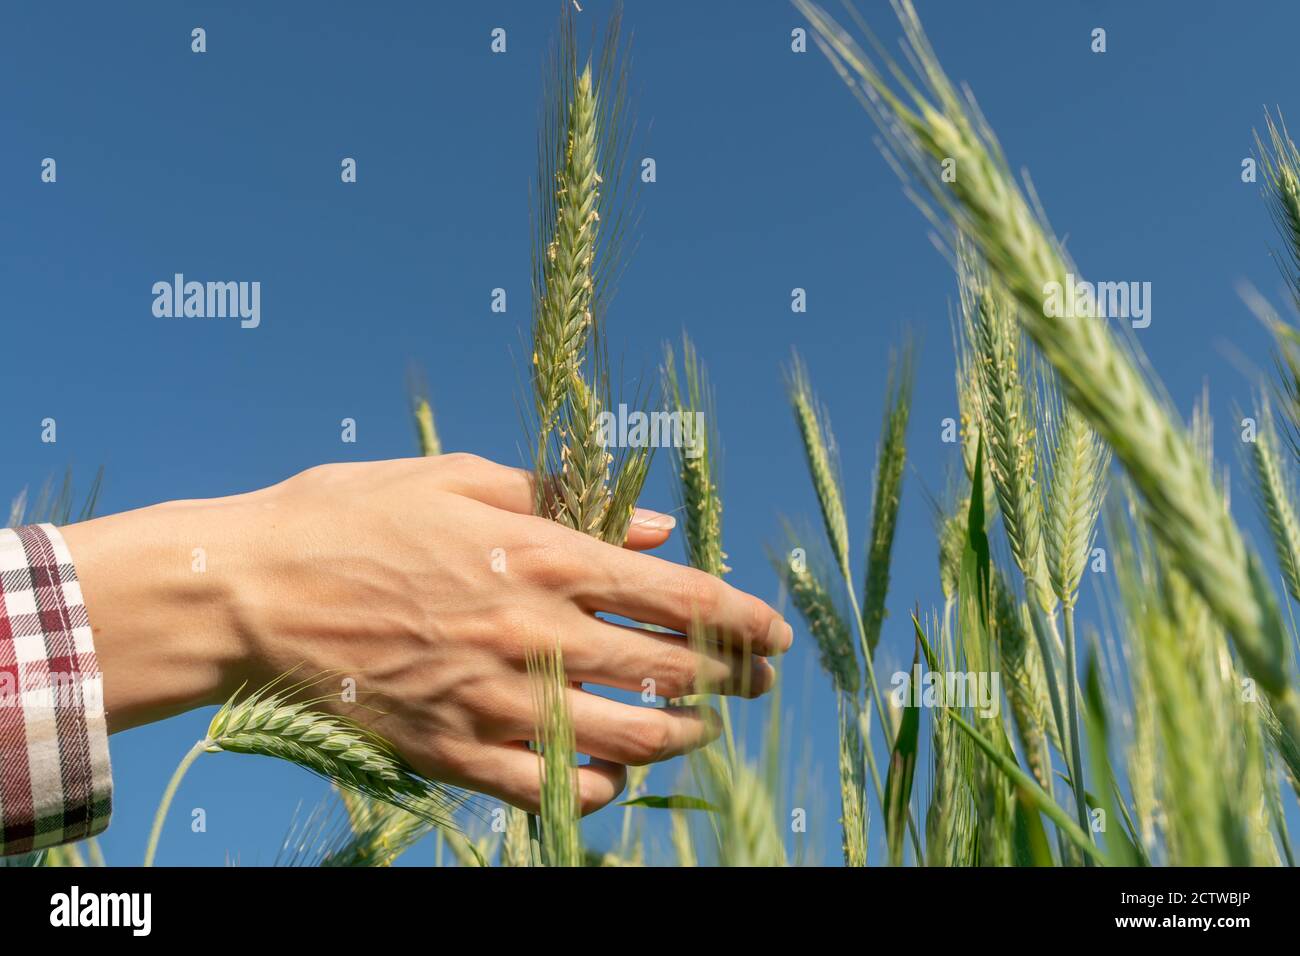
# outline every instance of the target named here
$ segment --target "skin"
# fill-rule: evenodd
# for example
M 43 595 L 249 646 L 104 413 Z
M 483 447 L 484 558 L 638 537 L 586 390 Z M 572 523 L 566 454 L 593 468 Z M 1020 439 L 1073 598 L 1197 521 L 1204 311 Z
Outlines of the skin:
M 527 653 L 561 649 L 572 686 L 569 701 L 579 750 L 593 759 L 577 773 L 583 813 L 603 807 L 622 792 L 628 767 L 682 755 L 717 738 L 718 715 L 706 706 L 632 706 L 589 692 L 585 684 L 642 692 L 650 679 L 656 695 L 675 699 L 702 690 L 755 697 L 772 687 L 775 673 L 765 657 L 786 652 L 794 636 L 788 624 L 765 603 L 699 571 L 638 552 L 666 542 L 674 523 L 670 517 L 639 509 L 624 548 L 613 547 L 534 515 L 531 475 L 469 455 L 452 456 L 318 466 L 268 488 L 232 497 L 167 503 L 61 528 L 77 569 L 102 670 L 109 729 L 114 732 L 225 700 L 242 685 L 257 687 L 287 672 L 328 675 L 312 694 L 340 693 L 340 700 L 320 705 L 350 715 L 389 739 L 419 772 L 437 780 L 489 794 L 534 812 L 539 804 L 539 761 L 524 743 L 534 736 L 533 698 L 526 668 Z M 603 621 L 597 612 L 670 628 L 669 634 Z M 355 680 L 356 705 L 342 702 L 343 679 Z M 196 570 L 196 548 L 207 568 Z M 686 631 L 712 639 L 686 640 Z

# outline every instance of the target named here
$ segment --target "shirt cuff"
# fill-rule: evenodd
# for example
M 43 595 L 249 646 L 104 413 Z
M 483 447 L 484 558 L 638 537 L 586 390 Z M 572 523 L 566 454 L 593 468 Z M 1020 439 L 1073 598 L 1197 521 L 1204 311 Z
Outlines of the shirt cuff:
M 81 590 L 66 543 L 53 524 L 41 524 L 0 530 L 0 855 L 24 853 L 92 836 L 108 826 L 112 788 L 102 682 Z

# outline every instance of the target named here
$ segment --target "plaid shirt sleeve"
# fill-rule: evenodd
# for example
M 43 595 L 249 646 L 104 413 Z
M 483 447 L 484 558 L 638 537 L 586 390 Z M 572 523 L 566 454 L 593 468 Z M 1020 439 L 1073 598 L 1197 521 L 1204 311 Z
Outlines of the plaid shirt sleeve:
M 101 677 L 92 642 L 92 634 L 71 557 L 60 533 L 50 523 L 0 530 L 0 856 L 24 853 L 92 836 L 107 827 L 111 809 L 111 777 Z

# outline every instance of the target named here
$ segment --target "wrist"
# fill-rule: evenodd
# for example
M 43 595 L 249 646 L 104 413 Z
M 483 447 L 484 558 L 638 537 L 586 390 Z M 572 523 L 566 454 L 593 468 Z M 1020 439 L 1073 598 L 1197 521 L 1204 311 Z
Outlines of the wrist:
M 236 498 L 165 503 L 60 528 L 70 552 L 81 587 L 104 685 L 104 699 L 110 733 L 116 732 L 223 700 L 239 684 L 247 656 L 236 622 L 233 573 L 240 563 L 232 551 L 238 541 L 233 519 L 238 510 Z

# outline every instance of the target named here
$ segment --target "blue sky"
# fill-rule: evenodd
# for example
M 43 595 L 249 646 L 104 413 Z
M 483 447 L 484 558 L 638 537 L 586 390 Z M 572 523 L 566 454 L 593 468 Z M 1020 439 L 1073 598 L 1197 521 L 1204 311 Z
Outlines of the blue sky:
M 82 478 L 106 466 L 102 511 L 254 489 L 322 461 L 398 457 L 414 451 L 402 380 L 411 361 L 424 368 L 447 446 L 520 464 L 519 349 L 528 323 L 529 203 L 542 61 L 554 29 L 559 3 L 140 3 L 6 4 L 0 11 L 0 239 L 4 372 L 0 376 L 0 495 L 10 496 L 71 464 Z M 919 216 L 872 145 L 873 127 L 818 52 L 790 52 L 798 14 L 782 0 L 627 3 L 643 154 L 656 158 L 658 182 L 639 186 L 640 236 L 608 321 L 611 345 L 631 374 L 654 368 L 663 342 L 689 329 L 715 378 L 724 451 L 725 535 L 737 586 L 778 599 L 763 547 L 778 538 L 779 515 L 816 516 L 779 369 L 797 346 L 836 424 L 853 534 L 864 536 L 887 353 L 909 328 L 922 343 L 909 466 L 880 671 L 911 661 L 907 610 L 939 601 L 929 493 L 940 494 L 957 452 L 940 441 L 940 421 L 955 414 L 950 324 L 954 282 Z M 1137 337 L 1184 414 L 1208 380 L 1222 460 L 1236 466 L 1234 406 L 1245 405 L 1268 358 L 1267 338 L 1234 289 L 1245 278 L 1280 304 L 1283 287 L 1267 254 L 1274 236 L 1257 188 L 1239 179 L 1266 104 L 1295 115 L 1293 49 L 1300 9 L 1286 3 L 918 3 L 921 17 L 950 76 L 971 83 L 1014 168 L 1027 167 L 1053 224 L 1089 277 L 1152 282 L 1153 323 Z M 323 788 L 301 772 L 266 760 L 221 755 L 201 760 L 185 783 L 160 850 L 160 863 L 269 862 L 299 799 L 310 805 Z M 209 718 L 197 713 L 112 738 L 118 810 L 103 843 L 110 861 L 138 862 L 164 780 Z M 806 638 L 783 664 L 791 762 L 807 774 L 814 841 L 824 860 L 836 861 L 834 709 Z M 262 326 L 154 318 L 151 285 L 174 275 L 262 282 Z M 671 507 L 666 461 L 660 461 L 642 503 Z M 898 32 L 885 3 L 860 5 L 889 43 Z M 618 820 L 610 811 L 590 824 L 592 842 L 607 842 Z M 1262 544 L 1239 474 L 1236 512 Z M 208 833 L 189 833 L 187 808 L 206 808 Z M 355 156 L 359 182 L 341 184 L 339 162 Z M 58 420 L 58 444 L 40 443 L 40 421 Z M 357 444 L 339 442 L 341 418 L 357 420 Z M 190 30 L 206 28 L 208 53 L 190 53 Z M 1107 29 L 1108 52 L 1090 53 L 1090 30 Z M 42 158 L 58 160 L 58 183 L 40 182 Z M 489 311 L 492 288 L 507 289 L 508 312 Z M 491 54 L 489 32 L 506 28 L 507 53 Z M 587 0 L 581 24 L 605 14 L 606 0 Z M 807 313 L 790 312 L 792 288 L 807 289 Z M 666 791 L 677 771 L 656 771 L 652 790 Z

